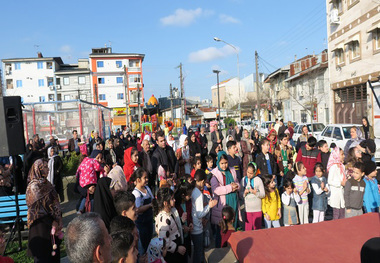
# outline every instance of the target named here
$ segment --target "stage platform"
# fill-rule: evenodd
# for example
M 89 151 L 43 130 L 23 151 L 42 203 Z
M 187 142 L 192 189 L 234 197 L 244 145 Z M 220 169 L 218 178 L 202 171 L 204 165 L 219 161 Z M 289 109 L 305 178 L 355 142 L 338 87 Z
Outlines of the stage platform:
M 380 217 L 379 213 L 371 213 L 351 218 L 323 222 L 319 223 L 294 226 L 233 233 L 229 240 L 232 249 L 237 258 L 240 263 L 249 262 L 290 262 L 294 263 L 301 262 L 307 262 L 320 263 L 333 262 L 356 263 L 360 262 L 360 251 L 362 246 L 368 239 L 380 236 Z

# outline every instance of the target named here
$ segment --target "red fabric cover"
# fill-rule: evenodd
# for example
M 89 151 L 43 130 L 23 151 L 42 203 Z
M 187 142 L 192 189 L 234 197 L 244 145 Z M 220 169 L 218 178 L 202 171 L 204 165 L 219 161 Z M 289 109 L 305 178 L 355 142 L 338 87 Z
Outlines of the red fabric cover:
M 369 213 L 363 215 L 350 218 L 296 226 L 276 228 L 242 232 L 239 231 L 232 234 L 228 241 L 235 255 L 238 259 L 240 263 L 247 262 L 310 262 L 316 263 L 335 262 L 355 263 L 360 262 L 360 252 L 363 244 L 371 238 L 380 236 L 380 215 L 377 213 Z
M 140 167 L 138 163 L 134 163 L 131 158 L 131 152 L 133 147 L 130 147 L 124 151 L 124 166 L 123 168 L 124 172 L 127 182 L 129 182 L 131 176 L 135 169 L 135 167 Z

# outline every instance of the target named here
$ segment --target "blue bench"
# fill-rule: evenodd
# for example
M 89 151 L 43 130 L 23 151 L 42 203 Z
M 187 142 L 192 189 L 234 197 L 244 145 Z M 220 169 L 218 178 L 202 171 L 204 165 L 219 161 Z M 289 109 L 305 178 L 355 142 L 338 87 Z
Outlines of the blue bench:
M 11 224 L 15 222 L 17 216 L 16 209 L 16 205 L 15 196 L 4 196 L 0 197 L 0 225 L 7 224 Z M 22 195 L 18 195 L 19 211 L 19 217 L 24 221 L 22 222 L 27 222 L 27 214 L 28 208 L 26 204 L 26 195 L 24 194 Z

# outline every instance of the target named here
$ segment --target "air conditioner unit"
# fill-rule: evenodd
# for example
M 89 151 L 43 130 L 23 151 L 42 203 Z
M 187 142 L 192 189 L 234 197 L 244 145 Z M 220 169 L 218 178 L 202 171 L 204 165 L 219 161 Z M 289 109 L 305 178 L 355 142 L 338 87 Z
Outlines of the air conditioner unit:
M 338 9 L 334 8 L 334 10 L 333 8 L 330 14 L 330 24 L 339 24 L 340 22 L 339 13 Z
M 49 86 L 49 88 L 52 92 L 54 90 L 54 86 Z

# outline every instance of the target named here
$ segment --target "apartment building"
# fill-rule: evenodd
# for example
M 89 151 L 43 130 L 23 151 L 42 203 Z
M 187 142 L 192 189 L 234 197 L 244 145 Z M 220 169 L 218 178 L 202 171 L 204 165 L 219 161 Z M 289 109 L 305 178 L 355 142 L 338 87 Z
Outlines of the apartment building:
M 144 89 L 142 69 L 142 64 L 145 54 L 125 53 L 112 53 L 112 47 L 106 47 L 104 48 L 93 48 L 92 52 L 89 56 L 90 61 L 92 94 L 93 94 L 92 102 L 101 104 L 110 108 L 117 109 L 117 110 L 129 108 L 129 112 L 131 117 L 131 121 L 137 121 L 139 112 L 139 104 L 141 113 L 144 103 Z M 126 125 L 121 123 L 117 125 Z
M 38 57 L 30 58 L 16 58 L 2 59 L 5 84 L 3 90 L 3 96 L 21 96 L 23 102 L 27 103 L 38 102 L 44 102 L 61 100 L 62 98 L 60 80 L 56 78 L 55 72 L 64 64 L 60 57 L 48 57 L 44 58 L 42 54 L 38 52 Z M 54 105 L 39 105 L 37 110 L 54 110 Z
M 301 122 L 311 122 L 312 118 L 314 122 L 331 123 L 330 117 L 332 113 L 331 106 L 331 92 L 329 87 L 328 68 L 328 59 L 327 50 L 324 50 L 323 52 L 317 55 L 309 55 L 297 60 L 290 64 L 289 75 L 284 81 L 287 82 L 285 89 L 290 99 L 290 108 L 292 112 L 290 120 Z M 289 107 L 285 104 L 285 108 Z
M 380 6 L 379 1 L 361 0 L 327 0 L 327 24 L 329 59 L 329 70 L 330 86 L 333 91 L 334 114 L 333 118 L 335 123 L 361 123 L 362 116 L 367 116 L 370 121 L 371 125 L 375 123 L 374 114 L 374 108 L 379 106 L 377 106 L 367 80 L 378 82 L 378 78 L 380 74 Z

